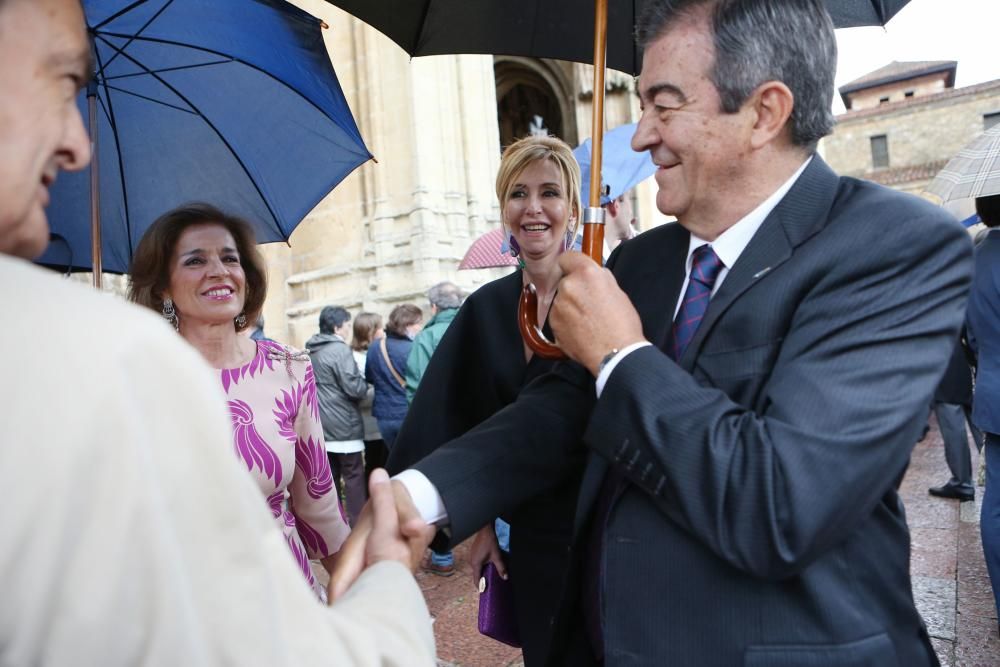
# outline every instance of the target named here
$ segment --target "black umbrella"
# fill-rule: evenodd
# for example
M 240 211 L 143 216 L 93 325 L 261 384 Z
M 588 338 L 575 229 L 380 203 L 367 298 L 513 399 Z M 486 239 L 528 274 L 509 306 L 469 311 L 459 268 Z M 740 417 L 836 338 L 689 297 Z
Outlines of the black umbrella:
M 594 64 L 592 139 L 592 160 L 589 207 L 584 212 L 583 252 L 599 263 L 602 259 L 604 215 L 599 201 L 603 129 L 604 71 L 606 66 L 635 75 L 641 67 L 641 56 L 634 39 L 635 19 L 646 0 L 468 0 L 327 0 L 380 31 L 413 56 L 456 54 L 497 54 L 559 59 Z M 836 27 L 883 25 L 910 0 L 824 0 Z M 563 355 L 557 347 L 546 341 L 535 319 L 533 286 L 528 285 L 522 300 L 519 321 L 525 340 L 536 353 L 545 358 L 558 358 Z
M 594 0 L 328 0 L 386 35 L 413 57 L 464 53 L 527 56 L 593 63 Z M 610 0 L 607 11 L 607 67 L 637 75 L 641 65 L 640 55 L 634 41 L 635 19 L 645 0 Z M 910 0 L 826 0 L 827 8 L 837 28 L 884 25 Z

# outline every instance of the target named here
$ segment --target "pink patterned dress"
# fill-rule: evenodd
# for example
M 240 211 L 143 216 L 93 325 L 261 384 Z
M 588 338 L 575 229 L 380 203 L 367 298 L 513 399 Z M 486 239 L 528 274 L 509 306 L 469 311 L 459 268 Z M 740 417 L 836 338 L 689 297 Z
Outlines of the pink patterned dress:
M 306 353 L 299 353 L 274 342 L 257 341 L 257 355 L 241 368 L 221 369 L 221 378 L 232 420 L 235 452 L 254 476 L 306 579 L 322 599 L 324 592 L 312 574 L 309 559 L 319 559 L 337 552 L 350 531 L 336 492 L 325 448 L 313 369 Z

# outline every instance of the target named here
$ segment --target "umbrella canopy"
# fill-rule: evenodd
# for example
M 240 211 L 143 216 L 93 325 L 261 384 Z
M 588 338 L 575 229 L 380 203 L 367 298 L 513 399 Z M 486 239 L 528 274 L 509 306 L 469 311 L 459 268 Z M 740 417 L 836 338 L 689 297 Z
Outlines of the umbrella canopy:
M 955 200 L 1000 194 L 1000 124 L 987 130 L 971 142 L 949 161 L 928 186 L 926 191 L 944 202 Z
M 328 0 L 386 35 L 412 56 L 466 53 L 527 56 L 593 63 L 594 0 L 423 0 Z M 636 75 L 641 67 L 641 55 L 634 41 L 635 20 L 644 4 L 643 0 L 615 0 L 608 3 L 607 67 Z M 836 27 L 885 25 L 909 0 L 825 0 Z
M 631 141 L 636 129 L 636 123 L 620 126 L 604 134 L 601 174 L 602 184 L 609 188 L 608 193 L 602 193 L 601 201 L 602 205 L 629 191 L 639 183 L 653 175 L 656 169 L 649 151 L 636 152 L 631 149 Z M 581 200 L 585 202 L 589 200 L 591 156 L 591 140 L 588 138 L 572 151 L 581 167 Z
M 459 270 L 494 268 L 517 266 L 517 259 L 502 250 L 506 245 L 505 231 L 503 227 L 498 227 L 481 235 L 470 245 L 458 267 Z
M 84 0 L 83 5 L 95 49 L 94 99 L 97 123 L 88 128 L 98 139 L 92 166 L 82 173 L 62 175 L 53 188 L 49 216 L 55 242 L 39 262 L 62 268 L 88 270 L 92 268 L 90 203 L 91 169 L 97 168 L 104 271 L 127 272 L 133 250 L 147 227 L 161 214 L 186 201 L 203 200 L 252 221 L 260 242 L 286 240 L 298 223 L 342 178 L 371 157 L 361 138 L 324 46 L 319 20 L 281 0 Z M 86 93 L 78 101 L 88 119 Z

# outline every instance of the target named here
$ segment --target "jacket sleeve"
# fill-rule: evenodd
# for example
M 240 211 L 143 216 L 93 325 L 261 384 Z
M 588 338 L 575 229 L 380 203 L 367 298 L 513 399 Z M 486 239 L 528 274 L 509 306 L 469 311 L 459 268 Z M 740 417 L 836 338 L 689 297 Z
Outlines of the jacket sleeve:
M 365 398 L 368 388 L 368 384 L 365 378 L 361 373 L 354 358 L 348 346 L 343 345 L 335 360 L 336 367 L 335 371 L 340 388 L 346 396 L 358 402 Z
M 971 322 L 967 317 L 965 322 L 966 326 L 965 333 L 966 334 L 965 338 L 970 359 L 970 364 L 975 368 L 978 364 L 978 345 L 976 335 Z
M 299 402 L 295 425 L 295 472 L 289 486 L 291 511 L 296 516 L 296 527 L 310 558 L 323 558 L 337 552 L 350 531 L 338 497 L 325 447 L 312 364 L 305 361 L 305 371 L 299 385 Z M 304 365 L 300 363 L 292 367 Z
M 737 404 L 721 391 L 687 373 L 654 346 L 630 353 L 613 371 L 596 406 L 586 434 L 586 443 L 609 460 L 668 516 L 731 565 L 761 578 L 779 579 L 796 574 L 856 530 L 867 519 L 904 470 L 932 394 L 943 373 L 961 323 L 970 276 L 969 243 L 962 230 L 936 217 L 928 216 L 901 224 L 881 224 L 869 250 L 834 264 L 802 297 L 764 386 L 758 412 Z
M 407 402 L 412 403 L 418 387 L 423 377 L 434 351 L 431 346 L 433 342 L 430 336 L 418 335 L 414 341 L 407 358 L 405 374 Z
M 372 357 L 376 348 L 379 343 L 377 340 L 372 342 L 366 354 L 366 359 L 364 375 L 367 383 L 374 385 L 374 365 Z
M 587 454 L 582 438 L 595 399 L 593 379 L 585 368 L 571 362 L 557 364 L 553 370 L 539 377 L 524 388 L 514 402 L 462 435 L 448 442 L 412 466 L 427 476 L 441 496 L 448 515 L 451 544 L 457 544 L 497 516 L 510 512 L 539 494 L 554 489 L 582 468 Z M 405 422 L 397 446 L 402 442 L 404 433 L 412 424 Z M 390 465 L 397 455 L 395 446 L 390 456 Z

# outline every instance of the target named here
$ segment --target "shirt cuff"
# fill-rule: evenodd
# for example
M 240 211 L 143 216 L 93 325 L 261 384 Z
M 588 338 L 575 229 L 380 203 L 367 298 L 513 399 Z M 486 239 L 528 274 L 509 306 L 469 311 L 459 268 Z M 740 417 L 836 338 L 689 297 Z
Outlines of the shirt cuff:
M 404 486 L 410 495 L 413 502 L 421 517 L 427 524 L 434 525 L 447 524 L 448 516 L 442 498 L 435 487 L 423 473 L 414 469 L 407 469 L 392 477 Z
M 652 345 L 647 341 L 641 341 L 630 345 L 620 350 L 600 371 L 596 379 L 595 385 L 597 397 L 600 398 L 604 387 L 614 369 L 619 363 L 623 359 L 632 352 L 643 347 Z

